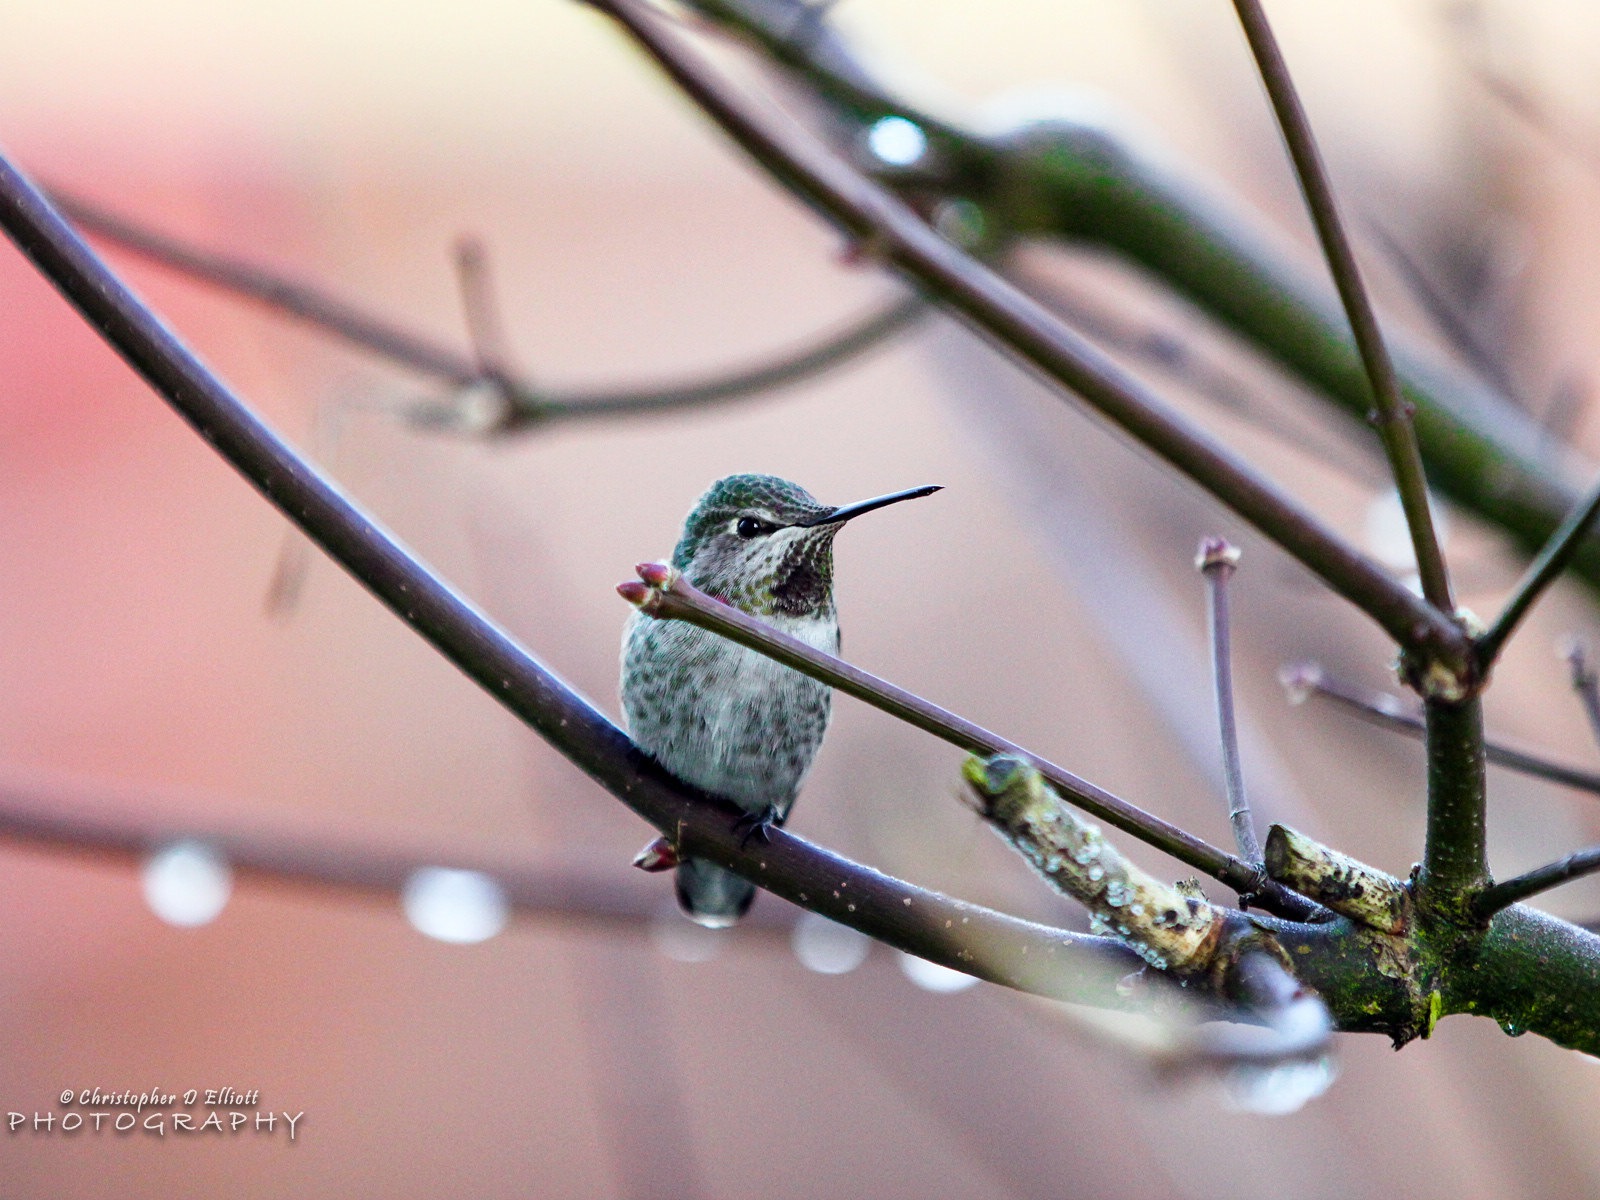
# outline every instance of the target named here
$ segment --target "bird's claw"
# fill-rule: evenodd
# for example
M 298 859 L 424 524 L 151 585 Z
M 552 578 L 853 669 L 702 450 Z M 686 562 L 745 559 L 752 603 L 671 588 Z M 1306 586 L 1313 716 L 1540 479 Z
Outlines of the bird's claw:
M 769 807 L 758 811 L 743 813 L 734 823 L 733 832 L 739 836 L 741 849 L 745 848 L 751 840 L 758 838 L 763 843 L 770 842 L 770 830 L 782 822 L 773 808 Z

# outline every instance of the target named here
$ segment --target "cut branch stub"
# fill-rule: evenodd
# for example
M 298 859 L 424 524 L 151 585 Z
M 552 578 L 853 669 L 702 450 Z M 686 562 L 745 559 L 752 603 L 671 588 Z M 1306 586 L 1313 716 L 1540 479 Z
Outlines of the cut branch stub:
M 1405 887 L 1396 879 L 1283 826 L 1272 825 L 1265 844 L 1265 865 L 1270 877 L 1363 926 L 1389 934 L 1400 934 L 1407 927 L 1411 912 L 1411 896 Z
M 1090 910 L 1092 931 L 1118 938 L 1151 966 L 1185 979 L 1202 977 L 1226 992 L 1228 970 L 1247 949 L 1263 949 L 1285 959 L 1275 941 L 1241 912 L 1214 906 L 1193 890 L 1161 882 L 1126 859 L 1097 828 L 1073 813 L 1032 765 L 1011 755 L 997 755 L 989 758 L 969 757 L 962 770 L 980 812 L 1049 883 Z

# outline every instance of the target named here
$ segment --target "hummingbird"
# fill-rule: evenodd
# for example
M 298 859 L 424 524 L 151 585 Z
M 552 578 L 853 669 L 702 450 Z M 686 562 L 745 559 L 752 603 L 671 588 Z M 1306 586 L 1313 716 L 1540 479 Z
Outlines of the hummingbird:
M 620 693 L 632 739 L 674 776 L 741 809 L 753 834 L 784 823 L 823 738 L 830 719 L 831 693 L 829 686 L 698 626 L 634 612 L 624 632 Z M 940 490 L 938 486 L 922 486 L 839 507 L 824 505 L 799 485 L 768 474 L 735 474 L 714 482 L 688 513 L 671 562 L 695 587 L 827 653 L 838 654 L 840 638 L 833 589 L 833 540 L 845 523 L 865 513 Z M 739 875 L 702 859 L 680 859 L 675 880 L 679 905 L 692 920 L 712 928 L 730 927 L 749 909 L 757 888 Z

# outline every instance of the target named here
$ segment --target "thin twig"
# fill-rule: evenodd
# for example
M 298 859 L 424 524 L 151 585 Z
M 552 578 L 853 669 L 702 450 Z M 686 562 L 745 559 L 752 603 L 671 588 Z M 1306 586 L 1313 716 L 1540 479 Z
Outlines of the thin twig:
M 1243 893 L 1260 896 L 1261 906 L 1297 921 L 1315 917 L 1316 906 L 1267 879 L 1261 866 L 1247 863 L 997 735 L 922 698 L 802 642 L 733 607 L 708 597 L 672 567 L 656 563 L 639 565 L 640 580 L 619 585 L 618 592 L 654 618 L 684 620 L 717 633 L 805 673 L 970 753 L 1012 755 L 1035 766 L 1050 784 L 1080 808 Z
M 181 240 L 162 234 L 87 200 L 58 189 L 49 190 L 50 201 L 76 225 L 98 237 L 183 274 L 256 301 L 275 311 L 335 334 L 390 361 L 399 363 L 458 385 L 472 384 L 480 377 L 472 358 L 372 315 L 326 291 L 230 257 L 193 247 Z
M 1483 890 L 1474 901 L 1474 911 L 1480 920 L 1486 920 L 1495 913 L 1513 904 L 1521 902 L 1536 894 L 1600 871 L 1600 846 L 1573 853 L 1564 858 L 1495 884 Z
M 214 449 L 381 601 L 467 675 L 606 789 L 691 853 L 732 868 L 782 897 L 905 951 L 978 977 L 1041 994 L 1116 1006 L 1117 999 L 1094 972 L 1096 965 L 1137 963 L 1124 949 L 941 896 L 855 864 L 778 829 L 765 844 L 747 844 L 736 814 L 668 775 L 635 747 L 625 734 L 426 568 L 284 443 L 232 394 L 91 251 L 30 182 L 0 155 L 0 226 L 85 318 Z
M 917 284 L 1016 356 L 1041 370 L 1244 517 L 1386 630 L 1400 644 L 1453 675 L 1471 667 L 1468 641 L 1443 611 L 1416 597 L 1254 468 L 1166 405 L 1159 397 L 1019 289 L 935 232 L 909 207 L 793 123 L 754 103 L 722 77 L 647 5 L 636 0 L 590 0 L 596 8 L 612 16 L 680 88 L 777 179 L 834 221 L 875 256 L 913 278 Z
M 502 320 L 490 272 L 487 250 L 477 237 L 463 236 L 456 241 L 454 258 L 467 330 L 480 376 L 500 388 L 511 405 L 516 388 L 515 376 L 511 366 L 510 341 Z
M 1226 789 L 1229 802 L 1229 819 L 1240 854 L 1247 863 L 1256 864 L 1263 862 L 1260 842 L 1254 828 L 1250 805 L 1243 778 L 1235 717 L 1231 656 L 1231 635 L 1227 584 L 1239 561 L 1240 551 L 1222 538 L 1208 537 L 1202 541 L 1195 565 L 1206 578 L 1208 589 L 1213 674 Z
M 1594 739 L 1600 744 L 1600 677 L 1589 663 L 1587 647 L 1580 639 L 1571 638 L 1564 652 L 1570 667 L 1572 685 L 1579 695 Z
M 1477 639 L 1477 651 L 1483 671 L 1487 673 L 1515 629 L 1543 592 L 1558 578 L 1582 547 L 1583 541 L 1600 512 L 1600 481 L 1597 481 L 1582 501 L 1576 505 L 1546 542 L 1515 586 L 1504 608 L 1491 627 Z
M 507 377 L 497 389 L 501 400 L 488 421 L 462 418 L 458 399 L 431 399 L 392 407 L 393 413 L 421 427 L 485 436 L 500 433 L 521 433 L 554 421 L 616 418 L 666 413 L 759 396 L 799 382 L 842 364 L 911 327 L 928 313 L 929 305 L 913 295 L 887 305 L 769 361 L 696 380 L 616 388 L 551 390 L 524 376 Z M 474 357 L 441 345 L 311 285 L 222 254 L 201 250 L 67 193 L 51 191 L 52 200 L 85 231 L 164 266 L 307 323 L 389 361 L 435 377 L 460 389 L 484 382 L 483 364 Z
M 1481 380 L 1509 401 L 1516 402 L 1516 388 L 1499 352 L 1484 343 L 1468 315 L 1462 312 L 1435 282 L 1407 248 L 1380 222 L 1369 219 L 1366 223 L 1395 266 L 1401 280 L 1438 329 Z
M 1425 732 L 1425 720 L 1413 705 L 1389 693 L 1362 688 L 1348 682 L 1330 678 L 1318 663 L 1298 663 L 1284 668 L 1279 678 L 1293 702 L 1317 695 L 1336 703 L 1371 723 L 1421 740 Z M 1486 738 L 1485 750 L 1488 760 L 1499 766 L 1581 791 L 1600 795 L 1600 773 L 1552 761 L 1537 754 Z
M 1443 614 L 1454 611 L 1449 578 L 1431 516 L 1427 484 L 1409 405 L 1401 393 L 1396 374 L 1340 219 L 1337 204 L 1308 121 L 1288 69 L 1259 0 L 1233 0 L 1291 156 L 1311 216 L 1363 360 L 1376 402 L 1375 418 L 1407 519 L 1425 598 Z
M 758 397 L 813 377 L 863 354 L 918 324 L 933 310 L 921 297 L 912 294 L 852 320 L 804 345 L 776 356 L 768 361 L 697 380 L 630 386 L 612 389 L 570 390 L 549 393 L 536 408 L 519 407 L 508 416 L 507 432 L 517 432 L 548 421 L 618 418 L 675 413 L 725 402 Z

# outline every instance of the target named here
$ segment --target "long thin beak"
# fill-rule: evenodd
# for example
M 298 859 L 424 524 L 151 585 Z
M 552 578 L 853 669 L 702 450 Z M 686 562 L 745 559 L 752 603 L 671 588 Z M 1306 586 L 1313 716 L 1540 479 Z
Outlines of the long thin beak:
M 924 485 L 840 507 L 813 519 L 796 523 L 798 527 L 810 527 L 842 523 L 868 512 L 906 500 L 924 497 L 942 489 L 942 485 Z

